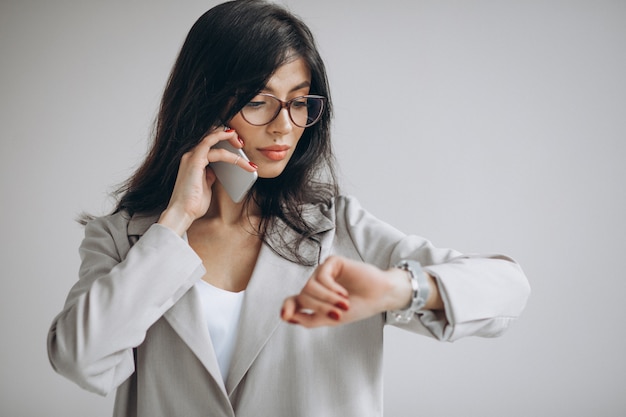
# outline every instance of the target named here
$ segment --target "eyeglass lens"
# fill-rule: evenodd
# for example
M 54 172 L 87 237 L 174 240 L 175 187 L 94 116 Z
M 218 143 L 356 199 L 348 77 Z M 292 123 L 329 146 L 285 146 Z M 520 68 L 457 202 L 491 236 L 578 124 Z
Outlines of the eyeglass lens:
M 324 103 L 324 98 L 320 96 L 304 96 L 297 97 L 287 102 L 289 115 L 293 123 L 300 127 L 308 127 L 316 123 L 321 116 Z M 241 112 L 245 120 L 254 125 L 266 125 L 273 121 L 279 113 L 282 108 L 282 103 L 278 98 L 265 94 L 257 96 L 244 107 Z

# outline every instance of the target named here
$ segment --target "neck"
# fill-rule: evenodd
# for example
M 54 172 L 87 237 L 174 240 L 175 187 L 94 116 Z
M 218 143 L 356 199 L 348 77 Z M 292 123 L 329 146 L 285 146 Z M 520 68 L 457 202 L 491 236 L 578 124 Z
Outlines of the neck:
M 238 203 L 234 203 L 218 180 L 213 184 L 212 191 L 212 199 L 208 211 L 202 219 L 219 222 L 225 225 L 232 225 L 245 224 L 249 225 L 251 220 L 260 216 L 260 208 L 255 204 L 253 200 L 244 200 Z

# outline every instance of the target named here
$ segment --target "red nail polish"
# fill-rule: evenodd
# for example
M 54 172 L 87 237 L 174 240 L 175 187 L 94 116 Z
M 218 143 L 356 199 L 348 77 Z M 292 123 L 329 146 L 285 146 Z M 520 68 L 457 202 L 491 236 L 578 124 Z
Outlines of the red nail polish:
M 243 146 L 245 145 L 244 140 L 240 137 L 237 138 L 241 145 Z
M 225 132 L 227 133 L 231 133 L 235 131 L 234 129 L 230 128 L 228 129 L 226 129 Z
M 337 321 L 341 318 L 340 317 L 338 313 L 334 311 L 330 311 L 327 315 L 330 319 Z
M 340 301 L 335 304 L 336 307 L 342 310 L 347 311 L 349 310 L 349 306 L 344 302 L 342 301 Z
M 250 161 L 249 160 L 249 165 L 253 167 L 254 169 L 258 169 L 258 166 L 254 163 Z

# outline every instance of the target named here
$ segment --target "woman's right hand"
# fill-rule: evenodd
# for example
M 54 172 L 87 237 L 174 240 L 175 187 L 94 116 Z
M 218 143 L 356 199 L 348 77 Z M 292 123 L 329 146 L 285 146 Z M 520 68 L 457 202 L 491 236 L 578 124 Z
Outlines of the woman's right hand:
M 216 179 L 213 169 L 207 169 L 210 163 L 220 161 L 237 164 L 241 168 L 251 172 L 255 170 L 247 161 L 224 149 L 212 148 L 217 142 L 227 140 L 236 148 L 243 148 L 243 142 L 233 129 L 224 130 L 220 128 L 216 128 L 204 137 L 201 142 L 190 151 L 184 154 L 181 159 L 174 188 L 167 207 L 160 217 L 158 223 L 170 228 L 182 236 L 194 221 L 204 215 L 208 210 L 211 200 L 211 188 Z

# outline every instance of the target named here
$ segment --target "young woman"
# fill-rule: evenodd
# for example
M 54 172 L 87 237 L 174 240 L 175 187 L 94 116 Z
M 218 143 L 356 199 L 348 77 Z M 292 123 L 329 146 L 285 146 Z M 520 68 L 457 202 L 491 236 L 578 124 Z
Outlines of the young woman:
M 154 143 L 145 162 L 123 187 L 115 213 L 88 221 L 81 249 L 80 278 L 70 292 L 63 311 L 56 317 L 49 332 L 48 349 L 52 367 L 81 386 L 103 395 L 116 390 L 115 416 L 167 417 L 178 416 L 380 416 L 382 412 L 382 326 L 389 324 L 446 341 L 470 335 L 492 336 L 501 334 L 523 309 L 529 292 L 527 281 L 517 264 L 504 256 L 466 256 L 449 249 L 436 249 L 424 238 L 407 236 L 368 214 L 353 198 L 339 195 L 333 174 L 330 138 L 331 100 L 324 66 L 307 26 L 281 7 L 260 1 L 244 0 L 220 4 L 199 18 L 190 31 L 171 74 L 161 104 Z M 242 201 L 233 202 L 211 167 L 218 162 L 235 164 L 242 171 L 257 172 L 258 179 Z M 244 151 L 250 161 L 215 145 L 225 142 Z

